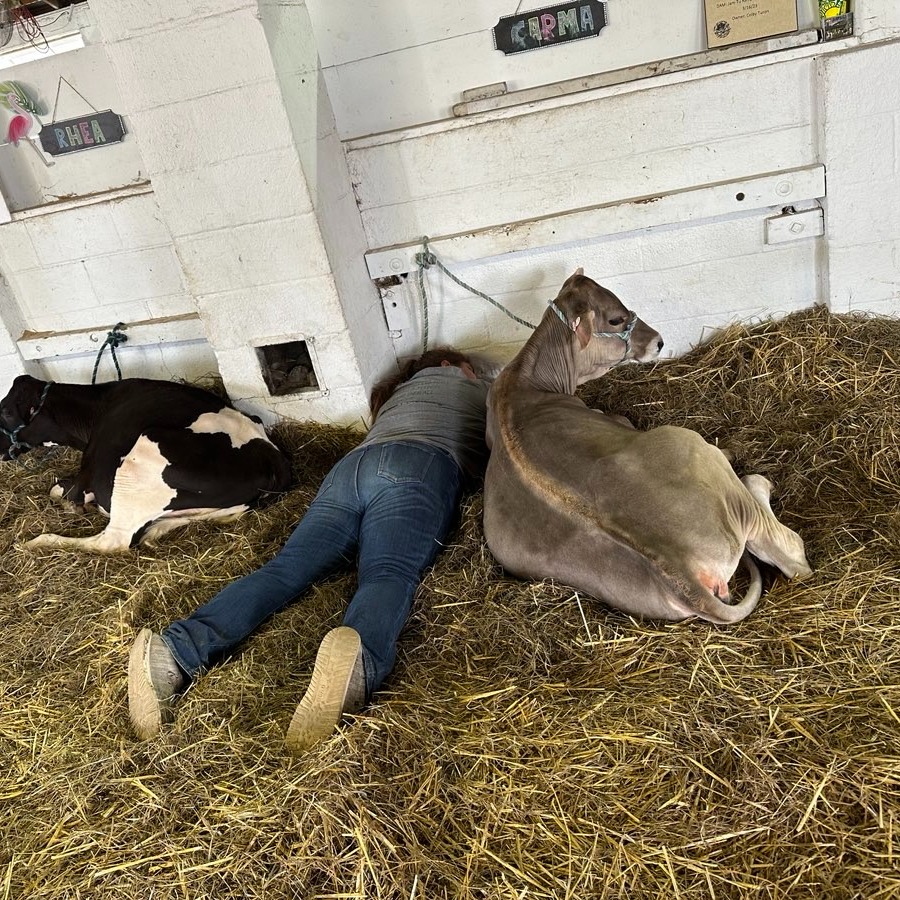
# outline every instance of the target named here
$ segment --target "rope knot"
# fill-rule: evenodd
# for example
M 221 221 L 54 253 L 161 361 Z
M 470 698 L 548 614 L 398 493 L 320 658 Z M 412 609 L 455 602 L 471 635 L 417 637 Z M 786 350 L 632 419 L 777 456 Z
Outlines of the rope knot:
M 119 330 L 125 323 L 117 323 L 109 333 L 108 331 L 105 343 L 113 349 L 127 342 L 128 338 L 127 334 Z
M 122 374 L 120 365 L 116 356 L 116 348 L 121 345 L 127 342 L 128 338 L 121 330 L 125 326 L 123 322 L 117 322 L 107 334 L 106 338 L 101 346 L 96 358 L 92 375 L 91 383 L 95 385 L 99 365 L 105 348 L 109 345 L 112 358 L 115 365 L 118 380 L 122 381 Z
M 428 268 L 437 263 L 437 259 L 434 253 L 427 251 L 415 253 L 415 263 L 421 268 Z

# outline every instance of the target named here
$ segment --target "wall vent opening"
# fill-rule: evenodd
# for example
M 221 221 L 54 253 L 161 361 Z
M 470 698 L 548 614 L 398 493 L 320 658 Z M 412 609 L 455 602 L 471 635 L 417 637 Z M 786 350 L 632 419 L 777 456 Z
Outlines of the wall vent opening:
M 316 391 L 320 388 L 307 343 L 301 340 L 257 347 L 256 349 L 265 381 L 270 395 L 275 396 Z

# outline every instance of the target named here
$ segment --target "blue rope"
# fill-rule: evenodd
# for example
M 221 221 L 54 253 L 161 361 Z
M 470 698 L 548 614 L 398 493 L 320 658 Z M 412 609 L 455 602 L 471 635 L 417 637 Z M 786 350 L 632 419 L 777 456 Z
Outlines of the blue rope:
M 93 370 L 91 383 L 95 385 L 98 368 L 105 348 L 109 346 L 114 364 L 117 372 L 118 380 L 122 381 L 122 372 L 116 354 L 116 347 L 127 342 L 128 338 L 120 329 L 124 327 L 124 323 L 118 322 L 108 334 L 97 355 Z
M 516 322 L 533 330 L 535 325 L 517 316 L 497 301 L 458 278 L 429 250 L 429 240 L 428 236 L 423 236 L 423 250 L 415 255 L 415 261 L 418 267 L 417 272 L 417 278 L 423 309 L 423 352 L 428 350 L 428 304 L 424 281 L 424 269 L 436 266 L 454 282 L 472 294 L 486 300 Z

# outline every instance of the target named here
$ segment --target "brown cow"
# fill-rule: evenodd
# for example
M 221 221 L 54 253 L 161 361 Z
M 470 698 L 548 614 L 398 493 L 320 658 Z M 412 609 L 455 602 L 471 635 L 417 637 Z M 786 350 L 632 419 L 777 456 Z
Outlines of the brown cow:
M 623 417 L 610 417 L 589 408 L 574 395 L 577 384 L 602 375 L 620 361 L 652 361 L 663 346 L 659 334 L 626 309 L 616 296 L 578 271 L 568 279 L 525 346 L 497 378 L 490 392 L 487 436 L 491 451 L 484 492 L 484 531 L 491 552 L 506 569 L 519 576 L 534 579 L 554 578 L 630 614 L 674 621 L 694 616 L 719 624 L 738 622 L 754 610 L 761 592 L 760 574 L 744 548 L 790 577 L 810 574 L 801 537 L 777 521 L 769 505 L 770 482 L 755 474 L 739 480 L 724 454 L 688 429 L 666 426 L 644 431 L 635 430 Z M 751 572 L 751 585 L 742 601 L 731 604 L 728 584 L 742 556 Z

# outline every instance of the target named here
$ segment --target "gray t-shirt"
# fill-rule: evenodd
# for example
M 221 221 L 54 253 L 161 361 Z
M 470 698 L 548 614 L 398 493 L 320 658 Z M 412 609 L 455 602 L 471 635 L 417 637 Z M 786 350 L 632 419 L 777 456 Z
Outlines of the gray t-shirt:
M 483 474 L 487 459 L 485 439 L 487 382 L 470 379 L 456 366 L 439 366 L 423 369 L 397 388 L 381 409 L 362 445 L 395 441 L 415 441 L 437 447 L 449 453 L 469 478 L 477 478 Z

